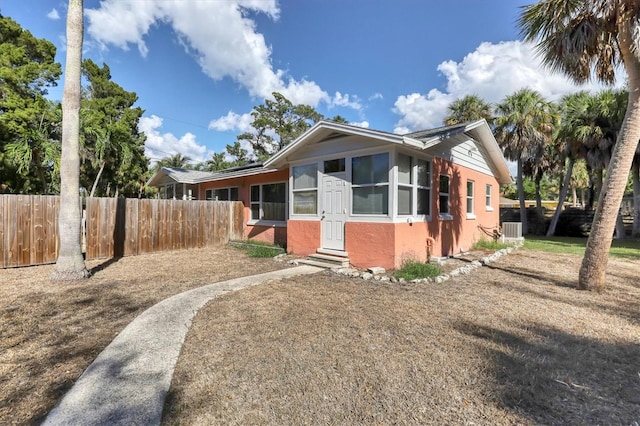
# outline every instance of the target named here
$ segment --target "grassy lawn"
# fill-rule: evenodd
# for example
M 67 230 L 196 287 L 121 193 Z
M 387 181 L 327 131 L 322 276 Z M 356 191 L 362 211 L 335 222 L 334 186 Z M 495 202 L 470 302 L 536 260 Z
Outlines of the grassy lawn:
M 559 253 L 574 254 L 582 256 L 584 254 L 587 238 L 559 237 L 551 237 L 527 236 L 525 240 L 524 249 L 535 250 L 552 253 Z M 614 238 L 610 252 L 610 257 L 616 257 L 640 260 L 640 240 L 615 240 Z

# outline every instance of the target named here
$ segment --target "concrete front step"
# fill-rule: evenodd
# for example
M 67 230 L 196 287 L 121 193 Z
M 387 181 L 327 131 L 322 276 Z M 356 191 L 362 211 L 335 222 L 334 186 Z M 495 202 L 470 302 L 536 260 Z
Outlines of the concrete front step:
M 331 255 L 318 253 L 316 253 L 308 256 L 308 260 L 316 262 L 326 263 L 330 268 L 343 267 L 349 267 L 350 263 L 349 259 L 345 257 Z

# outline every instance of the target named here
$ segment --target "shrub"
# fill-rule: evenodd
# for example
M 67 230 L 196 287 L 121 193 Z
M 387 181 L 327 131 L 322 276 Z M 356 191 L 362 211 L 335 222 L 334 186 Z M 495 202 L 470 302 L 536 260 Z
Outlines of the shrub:
M 431 264 L 427 263 L 423 263 L 416 261 L 411 260 L 403 262 L 402 267 L 393 274 L 397 279 L 402 278 L 406 280 L 410 280 L 424 278 L 434 277 L 440 275 L 442 271 L 438 266 Z
M 482 238 L 474 243 L 473 249 L 478 250 L 500 250 L 512 246 L 508 243 L 506 243 Z

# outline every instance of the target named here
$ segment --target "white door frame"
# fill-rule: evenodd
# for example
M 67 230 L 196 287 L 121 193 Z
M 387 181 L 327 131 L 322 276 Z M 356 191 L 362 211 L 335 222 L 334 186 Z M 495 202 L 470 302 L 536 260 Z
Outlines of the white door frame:
M 322 174 L 321 237 L 321 248 L 340 251 L 345 251 L 345 241 L 344 234 L 347 215 L 348 184 L 345 171 L 340 173 L 326 174 Z

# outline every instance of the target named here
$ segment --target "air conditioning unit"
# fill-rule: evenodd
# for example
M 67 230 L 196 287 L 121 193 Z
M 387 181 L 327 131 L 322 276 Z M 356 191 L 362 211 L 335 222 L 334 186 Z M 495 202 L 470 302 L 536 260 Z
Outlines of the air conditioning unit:
M 518 241 L 523 239 L 522 234 L 522 222 L 502 222 L 502 236 L 503 242 L 512 241 Z

